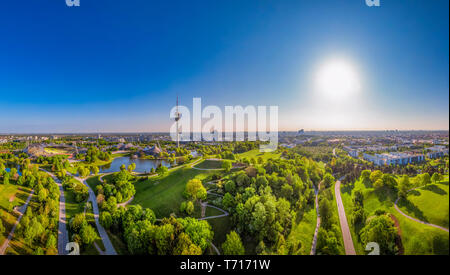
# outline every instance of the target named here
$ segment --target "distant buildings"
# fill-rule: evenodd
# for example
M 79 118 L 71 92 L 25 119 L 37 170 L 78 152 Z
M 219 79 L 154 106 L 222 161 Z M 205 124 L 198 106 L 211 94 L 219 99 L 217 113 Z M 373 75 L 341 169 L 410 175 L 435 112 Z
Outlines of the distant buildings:
M 425 160 L 425 156 L 422 154 L 417 154 L 410 152 L 405 153 L 401 152 L 393 152 L 391 153 L 386 153 L 371 155 L 364 153 L 363 155 L 363 159 L 367 161 L 369 161 L 375 164 L 376 165 L 405 165 L 411 163 L 417 163 L 421 162 Z
M 427 148 L 428 151 L 431 151 L 427 153 L 427 157 L 433 159 L 431 158 L 436 158 L 443 157 L 443 156 L 448 154 L 449 153 L 449 149 L 444 146 L 440 145 L 435 145 L 435 146 Z

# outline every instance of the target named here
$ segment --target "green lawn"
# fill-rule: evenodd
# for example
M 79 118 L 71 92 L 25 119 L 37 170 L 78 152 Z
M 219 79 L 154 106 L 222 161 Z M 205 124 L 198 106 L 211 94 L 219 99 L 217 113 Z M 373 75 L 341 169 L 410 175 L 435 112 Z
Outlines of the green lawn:
M 179 210 L 181 202 L 185 200 L 183 193 L 184 192 L 186 183 L 191 179 L 196 178 L 202 180 L 215 173 L 218 171 L 204 171 L 185 167 L 171 171 L 166 176 L 156 176 L 144 181 L 139 181 L 135 183 L 136 194 L 132 204 L 138 204 L 145 208 L 149 208 L 153 210 L 158 218 L 167 217 L 172 213 L 180 215 Z
M 405 200 L 399 201 L 399 206 L 403 212 L 410 216 L 414 217 L 420 220 L 449 228 L 449 190 L 448 181 L 440 183 L 427 185 L 409 192 L 406 202 Z
M 237 154 L 236 157 L 240 159 L 245 158 L 249 159 L 254 158 L 256 160 L 260 157 L 265 161 L 272 158 L 272 159 L 276 159 L 280 157 L 281 155 L 281 153 L 269 152 L 260 152 L 259 149 L 256 149 L 245 152 L 246 153 Z
M 10 213 L 8 209 L 11 206 L 20 206 L 24 204 L 31 190 L 27 188 L 12 184 L 0 184 L 0 220 L 5 228 L 5 232 L 2 234 L 0 234 L 0 243 L 1 245 L 9 233 L 17 219 L 16 214 Z
M 449 234 L 439 229 L 410 220 L 398 213 L 394 207 L 394 202 L 397 197 L 396 193 L 388 190 L 376 191 L 371 186 L 365 186 L 359 180 L 354 183 L 341 187 L 341 193 L 347 216 L 352 233 L 353 241 L 358 254 L 364 254 L 363 245 L 357 236 L 358 228 L 354 227 L 350 220 L 353 204 L 351 198 L 351 192 L 358 189 L 362 191 L 364 195 L 364 208 L 370 217 L 376 209 L 381 209 L 392 214 L 399 220 L 400 232 L 405 255 L 424 254 L 448 254 L 448 248 Z
M 65 199 L 66 205 L 66 218 L 67 222 L 71 222 L 70 221 L 76 214 L 84 212 L 84 210 L 86 203 L 84 202 L 79 202 L 81 203 L 76 202 L 74 192 L 73 192 L 69 190 L 64 190 Z M 74 179 L 70 180 L 76 184 L 83 184 L 78 181 Z
M 310 207 L 304 214 L 300 221 L 293 224 L 291 231 L 288 237 L 288 241 L 290 239 L 298 240 L 301 242 L 300 255 L 309 255 L 310 253 L 313 239 L 317 220 L 317 217 L 315 207 Z
M 205 160 L 199 163 L 194 166 L 195 168 L 206 169 L 221 169 L 223 161 L 219 160 Z
M 95 177 L 91 177 L 86 180 L 87 183 L 94 192 L 96 191 L 96 189 L 97 185 L 101 185 L 101 183 L 99 179 L 100 176 L 93 176 Z M 106 179 L 106 176 L 105 177 Z
M 83 213 L 86 206 L 86 201 L 80 202 L 78 203 L 75 199 L 75 194 L 70 190 L 66 190 L 64 191 L 66 206 L 66 219 L 68 223 L 68 228 L 69 238 L 71 241 L 73 232 L 70 229 L 69 225 L 70 221 L 76 214 Z M 88 205 L 91 205 L 90 209 L 87 209 L 86 214 L 86 219 L 89 224 L 95 229 L 97 233 L 97 237 L 96 242 L 99 247 L 104 250 L 104 245 L 100 238 L 95 222 L 94 216 L 92 210 L 92 204 L 90 201 Z M 82 255 L 97 255 L 99 254 L 97 250 L 93 244 L 83 248 L 81 252 Z M 83 184 L 75 179 L 70 180 L 76 184 Z
M 230 234 L 229 233 L 232 229 L 232 225 L 230 216 L 225 216 L 225 217 L 214 219 L 208 219 L 207 222 L 211 225 L 213 232 L 214 230 L 213 244 L 221 251 L 222 251 L 221 247 L 223 242 L 226 240 L 226 234 Z M 221 213 L 223 212 L 218 211 Z

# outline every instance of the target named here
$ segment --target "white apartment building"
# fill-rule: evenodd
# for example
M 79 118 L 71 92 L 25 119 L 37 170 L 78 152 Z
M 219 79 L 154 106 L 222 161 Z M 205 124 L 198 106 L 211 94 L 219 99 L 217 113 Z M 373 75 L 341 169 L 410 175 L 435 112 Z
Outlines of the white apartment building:
M 390 153 L 377 154 L 373 155 L 365 154 L 363 156 L 364 160 L 372 162 L 376 165 L 392 165 L 390 164 L 397 165 L 405 165 L 409 163 L 413 163 L 421 162 L 425 160 L 425 156 L 421 154 L 407 153 L 395 152 Z

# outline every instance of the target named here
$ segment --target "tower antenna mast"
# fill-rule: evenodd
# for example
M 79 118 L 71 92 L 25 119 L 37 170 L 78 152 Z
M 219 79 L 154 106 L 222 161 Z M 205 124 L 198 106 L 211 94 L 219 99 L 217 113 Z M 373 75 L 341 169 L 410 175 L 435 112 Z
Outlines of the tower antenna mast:
M 180 120 L 181 116 L 180 112 L 179 114 L 178 103 L 178 97 L 177 95 L 176 104 L 176 112 L 175 116 L 176 126 L 176 134 L 177 148 L 179 148 L 179 128 L 178 121 Z

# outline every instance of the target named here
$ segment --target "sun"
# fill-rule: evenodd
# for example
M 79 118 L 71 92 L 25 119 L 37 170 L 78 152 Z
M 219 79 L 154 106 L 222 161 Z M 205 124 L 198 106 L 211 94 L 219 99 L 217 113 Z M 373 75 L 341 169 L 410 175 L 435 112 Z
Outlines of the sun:
M 316 86 L 317 90 L 320 94 L 326 98 L 330 99 L 334 99 L 343 98 L 349 97 L 357 93 L 360 89 L 359 77 L 353 65 L 349 62 L 345 60 L 332 60 L 323 64 L 319 69 L 316 76 Z

